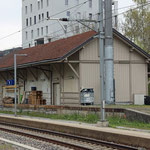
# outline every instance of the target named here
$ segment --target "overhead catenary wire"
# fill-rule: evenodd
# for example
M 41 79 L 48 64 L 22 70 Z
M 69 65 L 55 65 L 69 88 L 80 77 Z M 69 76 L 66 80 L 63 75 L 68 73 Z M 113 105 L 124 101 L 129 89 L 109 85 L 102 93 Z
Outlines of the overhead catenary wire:
M 150 4 L 150 2 L 147 3 L 144 3 L 144 5 L 143 5 L 143 3 L 141 5 L 138 5 L 138 6 L 137 5 L 131 5 L 126 7 L 119 8 L 117 10 L 119 10 L 119 9 L 125 9 L 125 8 L 128 8 L 132 6 L 137 6 L 137 7 L 133 8 L 133 9 L 130 9 L 121 13 L 118 13 L 118 16 L 126 13 L 132 10 L 135 10 L 141 7 L 146 6 Z M 59 30 L 54 32 L 53 33 L 49 34 L 47 36 L 56 33 L 63 30 L 62 29 Z M 1 41 L 3 38 L 6 38 L 13 35 L 12 34 L 8 35 L 0 39 Z M 23 29 L 16 32 L 14 32 L 15 35 L 16 33 L 21 32 Z M 62 12 L 67 11 L 68 9 L 71 9 L 71 8 L 66 9 L 66 10 L 62 11 Z M 110 19 L 110 18 L 106 18 L 102 20 Z M 21 46 L 22 44 L 13 47 Z M 29 44 L 31 41 L 27 42 Z M 59 14 L 59 13 L 55 14 L 56 15 Z M 30 25 L 28 28 L 31 27 Z M 85 1 L 85 2 L 88 2 L 88 1 Z M 78 6 L 77 4 L 76 6 Z M 53 14 L 52 16 L 54 16 Z M 113 15 L 112 17 L 114 17 Z M 55 37 L 52 37 L 55 38 Z M 47 19 L 47 18 L 45 20 Z M 75 7 L 75 6 L 74 6 Z M 61 12 L 60 13 L 61 13 Z M 97 15 L 97 14 L 96 15 Z M 101 21 L 101 20 L 100 20 Z M 26 43 L 25 43 L 26 44 Z

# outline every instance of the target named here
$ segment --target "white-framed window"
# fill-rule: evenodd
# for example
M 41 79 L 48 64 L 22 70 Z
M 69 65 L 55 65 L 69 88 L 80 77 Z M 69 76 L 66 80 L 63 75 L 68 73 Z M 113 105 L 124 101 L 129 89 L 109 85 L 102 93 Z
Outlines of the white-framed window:
M 40 8 L 40 1 L 38 1 L 38 11 Z
M 34 16 L 34 24 L 36 24 L 36 16 Z
M 41 27 L 41 35 L 43 35 L 43 27 Z
M 30 12 L 32 12 L 32 4 L 30 4 Z
M 92 20 L 92 13 L 89 13 L 89 20 Z
M 81 12 L 77 12 L 77 19 L 81 19 Z
M 47 18 L 49 18 L 49 12 L 47 10 Z
M 69 18 L 70 16 L 70 11 L 67 11 L 66 14 Z
M 31 39 L 33 39 L 34 35 L 33 30 L 31 30 Z
M 48 34 L 48 26 L 46 26 L 46 34 Z
M 25 33 L 26 37 L 25 37 L 27 41 L 28 39 L 28 32 L 27 31 Z
M 77 6 L 79 4 L 79 0 L 76 0 Z
M 43 9 L 43 0 L 41 0 L 41 9 Z
M 27 14 L 28 10 L 26 9 L 28 9 L 26 5 L 25 8 L 25 14 Z
M 30 27 L 32 24 L 32 18 L 30 16 Z
M 39 23 L 41 20 L 41 15 L 39 13 Z
M 38 27 L 37 29 L 37 36 L 39 37 L 40 34 L 39 29 Z
M 64 25 L 65 31 L 63 32 L 67 33 L 67 25 Z
M 49 6 L 49 0 L 47 0 L 47 6 Z
M 75 26 L 75 29 L 76 33 L 79 33 L 79 26 Z
M 26 26 L 28 26 L 28 17 L 26 20 Z
M 42 20 L 44 20 L 44 13 L 42 13 Z
M 89 0 L 89 8 L 92 8 L 92 0 Z
M 68 0 L 65 0 L 65 5 L 68 5 Z

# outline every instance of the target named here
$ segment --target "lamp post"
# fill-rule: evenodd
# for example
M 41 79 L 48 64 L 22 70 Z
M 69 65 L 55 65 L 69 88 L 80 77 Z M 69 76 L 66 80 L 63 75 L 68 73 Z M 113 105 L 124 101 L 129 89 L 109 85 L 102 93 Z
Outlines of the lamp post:
M 17 68 L 16 57 L 19 56 L 27 56 L 27 54 L 14 54 L 14 85 L 15 89 L 14 93 L 15 97 L 15 118 L 17 115 L 16 111 L 17 107 L 17 97 L 16 99 L 17 95 L 16 97 L 17 89 Z

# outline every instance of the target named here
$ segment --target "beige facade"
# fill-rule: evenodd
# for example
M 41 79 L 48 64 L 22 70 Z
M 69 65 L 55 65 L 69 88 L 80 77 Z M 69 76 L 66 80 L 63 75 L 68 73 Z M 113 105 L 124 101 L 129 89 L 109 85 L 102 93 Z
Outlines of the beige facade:
M 48 105 L 80 105 L 80 91 L 84 88 L 94 88 L 94 93 L 95 105 L 100 104 L 100 68 L 99 45 L 98 40 L 99 39 L 95 38 L 83 45 L 83 47 L 79 49 L 75 52 L 66 58 L 62 61 L 38 65 L 31 67 L 27 67 L 23 69 L 18 69 L 18 83 L 20 87 L 20 94 L 24 91 L 29 92 L 34 85 L 37 89 L 43 91 L 43 96 L 47 101 Z M 134 95 L 137 94 L 148 95 L 148 85 L 147 87 L 148 79 L 148 58 L 132 45 L 123 39 L 116 35 L 114 35 L 114 67 L 115 89 L 115 97 L 116 103 L 134 103 Z M 0 72 L 0 92 L 3 97 L 9 96 L 13 96 L 14 93 L 4 92 L 3 88 L 6 84 L 5 80 L 13 78 L 13 72 L 6 71 L 4 72 Z M 19 78 L 22 77 L 23 79 Z

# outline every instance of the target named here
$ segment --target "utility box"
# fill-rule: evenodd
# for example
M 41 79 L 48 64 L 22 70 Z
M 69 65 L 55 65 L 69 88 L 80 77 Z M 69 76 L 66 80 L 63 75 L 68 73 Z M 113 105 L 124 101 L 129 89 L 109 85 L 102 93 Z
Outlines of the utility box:
M 134 105 L 144 105 L 144 95 L 140 94 L 135 94 L 134 97 Z
M 94 92 L 93 88 L 85 88 L 81 90 L 80 95 L 80 99 L 81 105 L 93 105 L 94 103 Z

